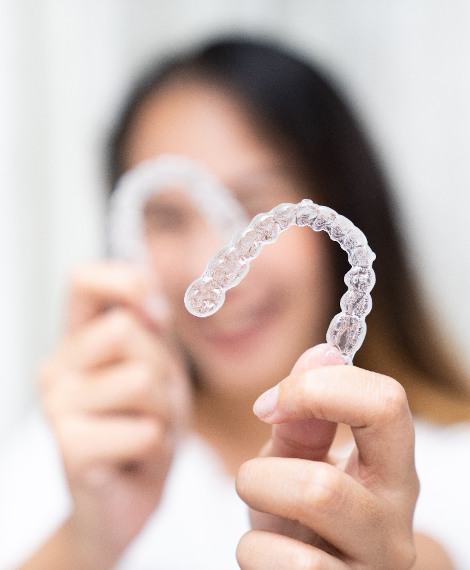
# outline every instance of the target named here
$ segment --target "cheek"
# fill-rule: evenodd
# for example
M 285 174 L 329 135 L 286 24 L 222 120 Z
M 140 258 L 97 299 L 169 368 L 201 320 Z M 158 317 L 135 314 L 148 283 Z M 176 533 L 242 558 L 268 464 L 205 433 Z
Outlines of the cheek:
M 173 236 L 167 239 L 163 238 L 148 240 L 147 245 L 150 258 L 151 267 L 161 288 L 171 301 L 181 304 L 186 290 L 190 283 L 202 273 L 210 259 L 220 245 L 217 241 L 216 236 L 209 232 L 196 232 L 188 236 L 182 236 L 178 239 Z
M 259 279 L 269 277 L 269 282 L 281 285 L 284 289 L 296 294 L 314 293 L 323 288 L 328 266 L 326 246 L 320 235 L 314 234 L 311 230 L 304 228 L 291 228 L 280 237 L 276 243 L 266 246 L 257 261 L 259 265 L 256 269 Z

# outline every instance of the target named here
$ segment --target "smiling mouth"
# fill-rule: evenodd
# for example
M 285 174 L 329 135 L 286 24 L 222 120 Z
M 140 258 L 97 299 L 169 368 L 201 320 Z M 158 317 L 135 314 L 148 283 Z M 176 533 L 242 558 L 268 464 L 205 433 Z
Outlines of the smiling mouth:
M 274 322 L 276 318 L 280 313 L 280 304 L 272 294 L 260 304 L 255 305 L 237 312 L 231 311 L 232 318 L 226 318 L 223 311 L 216 323 L 211 322 L 209 326 L 201 331 L 205 340 L 221 349 L 240 347 L 245 343 L 254 341 L 257 337 L 261 337 L 262 333 L 266 332 L 270 324 Z

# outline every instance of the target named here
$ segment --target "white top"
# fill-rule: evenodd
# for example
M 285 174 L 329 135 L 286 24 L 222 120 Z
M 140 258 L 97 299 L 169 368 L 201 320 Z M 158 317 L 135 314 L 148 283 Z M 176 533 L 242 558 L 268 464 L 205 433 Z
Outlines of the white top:
M 152 570 L 158 568 L 169 570 L 237 570 L 235 551 L 239 538 L 248 528 L 247 508 L 236 494 L 233 480 L 224 473 L 219 459 L 201 438 L 189 435 L 178 452 L 170 473 L 162 502 L 142 532 L 130 547 L 118 566 L 119 570 Z M 65 517 L 70 507 L 70 501 L 57 450 L 51 433 L 39 414 L 34 414 L 0 454 L 0 570 L 10 570 L 26 559 L 49 536 Z M 417 463 L 421 484 L 421 491 L 415 518 L 417 529 L 435 537 L 446 547 L 460 570 L 470 570 L 469 524 L 470 506 L 470 423 L 443 428 L 419 421 L 416 425 Z

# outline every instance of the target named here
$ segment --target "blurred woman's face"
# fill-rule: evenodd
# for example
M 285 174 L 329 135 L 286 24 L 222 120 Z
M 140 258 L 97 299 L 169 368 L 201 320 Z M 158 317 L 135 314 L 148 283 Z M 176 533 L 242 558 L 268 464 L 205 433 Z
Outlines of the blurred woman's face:
M 219 312 L 208 318 L 196 318 L 184 309 L 183 296 L 188 284 L 201 274 L 212 255 L 224 244 L 191 206 L 182 193 L 173 192 L 160 195 L 146 205 L 146 217 L 148 246 L 158 279 L 173 308 L 175 333 L 194 364 L 203 386 L 209 390 L 239 396 L 242 389 L 244 394 L 255 395 L 287 374 L 299 354 L 314 343 L 321 342 L 326 331 L 330 298 L 332 272 L 327 259 L 328 247 L 324 237 L 305 228 L 293 228 L 283 233 L 276 243 L 265 247 L 241 284 L 228 292 L 225 304 Z M 162 153 L 177 154 L 200 161 L 237 197 L 250 216 L 270 209 L 281 202 L 297 201 L 306 195 L 306 190 L 284 153 L 261 135 L 237 100 L 217 87 L 189 81 L 171 84 L 160 90 L 141 107 L 133 124 L 126 147 L 129 167 Z

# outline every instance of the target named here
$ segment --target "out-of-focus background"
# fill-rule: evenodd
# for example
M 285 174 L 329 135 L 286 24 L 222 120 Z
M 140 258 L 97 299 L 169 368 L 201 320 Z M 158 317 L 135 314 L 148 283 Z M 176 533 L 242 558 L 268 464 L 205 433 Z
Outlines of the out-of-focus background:
M 230 30 L 276 37 L 329 68 L 363 117 L 386 165 L 399 202 L 404 234 L 408 235 L 412 259 L 449 343 L 461 352 L 464 364 L 470 368 L 470 302 L 470 227 L 470 3 L 465 0 L 361 0 L 197 0 L 0 0 L 0 442 L 11 432 L 34 402 L 37 363 L 52 349 L 60 333 L 67 273 L 79 262 L 102 255 L 105 184 L 103 168 L 104 144 L 109 127 L 129 85 L 147 62 L 174 49 Z

